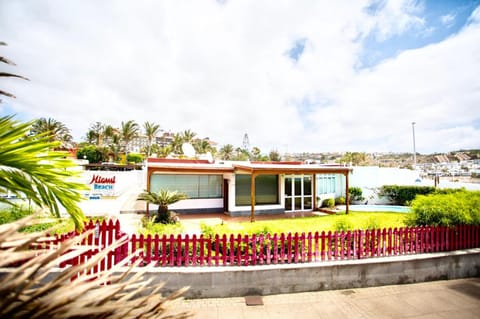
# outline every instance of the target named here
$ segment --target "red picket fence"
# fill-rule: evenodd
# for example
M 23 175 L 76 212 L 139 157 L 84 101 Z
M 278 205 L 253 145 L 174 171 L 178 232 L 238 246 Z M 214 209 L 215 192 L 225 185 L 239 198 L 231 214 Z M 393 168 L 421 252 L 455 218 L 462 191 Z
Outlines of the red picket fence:
M 140 258 L 141 265 L 154 264 L 159 267 L 220 266 L 245 266 L 299 263 L 357 259 L 439 252 L 480 247 L 480 226 L 458 226 L 453 228 L 439 227 L 412 227 L 376 230 L 366 230 L 305 233 L 299 234 L 236 235 L 208 237 L 202 235 L 154 236 L 132 235 L 125 243 L 108 253 L 89 273 L 93 273 L 113 267 L 125 258 L 130 258 L 132 262 Z M 95 224 L 91 222 L 85 226 L 85 230 L 96 229 L 93 233 L 83 239 L 80 245 L 86 245 L 86 251 L 79 256 L 63 262 L 60 266 L 76 265 L 87 261 L 105 247 L 115 242 L 125 235 L 120 229 L 120 223 L 109 221 Z M 46 240 L 44 245 L 52 247 L 78 233 L 69 233 Z
M 85 251 L 75 257 L 62 261 L 58 266 L 62 268 L 69 266 L 74 266 L 88 261 L 100 251 L 127 235 L 121 231 L 119 221 L 114 222 L 111 220 L 107 222 L 104 221 L 95 223 L 91 221 L 83 226 L 85 232 L 92 230 L 92 232 L 86 236 L 77 244 Z M 94 274 L 111 268 L 128 256 L 128 239 L 124 244 L 112 250 L 91 269 L 83 274 Z M 31 248 L 36 250 L 47 249 L 56 249 L 60 243 L 79 235 L 80 234 L 74 231 L 65 234 L 48 236 Z
M 377 230 L 364 230 L 341 232 L 317 232 L 313 233 L 248 236 L 237 235 L 208 237 L 192 235 L 162 236 L 139 236 L 133 235 L 130 239 L 131 253 L 140 250 L 139 256 L 147 265 L 153 262 L 158 266 L 164 267 L 185 266 L 242 266 L 313 262 L 337 260 L 344 260 L 438 252 L 480 247 L 480 226 L 459 226 L 454 228 L 438 227 L 413 227 Z

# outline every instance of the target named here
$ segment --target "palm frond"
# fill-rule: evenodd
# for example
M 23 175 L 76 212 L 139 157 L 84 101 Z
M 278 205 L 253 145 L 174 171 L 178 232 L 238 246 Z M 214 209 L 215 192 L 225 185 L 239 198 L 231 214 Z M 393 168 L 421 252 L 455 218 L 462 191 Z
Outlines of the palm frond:
M 112 268 L 89 275 L 89 271 L 93 270 L 102 259 L 124 243 L 122 239 L 107 247 L 85 263 L 59 271 L 51 272 L 64 259 L 79 256 L 89 247 L 79 245 L 89 234 L 88 232 L 61 243 L 56 249 L 29 251 L 27 246 L 35 244 L 41 245 L 44 233 L 20 234 L 18 230 L 31 222 L 32 217 L 9 224 L 0 226 L 0 261 L 24 262 L 22 266 L 15 268 L 3 268 L 0 278 L 0 318 L 48 318 L 53 319 L 76 318 L 187 318 L 192 315 L 184 312 L 176 313 L 172 306 L 188 288 L 182 289 L 168 296 L 163 296 L 159 293 L 161 286 L 143 277 L 150 267 L 136 268 L 140 259 L 125 269 L 129 262 L 128 257 Z M 28 262 L 23 261 L 27 258 Z
M 6 189 L 18 195 L 22 194 L 40 207 L 46 207 L 55 217 L 60 217 L 60 206 L 64 206 L 73 220 L 78 230 L 82 228 L 84 216 L 77 204 L 82 198 L 81 191 L 87 189 L 86 185 L 78 181 L 79 172 L 71 170 L 75 165 L 68 157 L 66 152 L 49 151 L 59 143 L 50 142 L 47 135 L 41 135 L 33 137 L 27 136 L 31 123 L 20 123 L 15 121 L 10 117 L 1 117 L 0 122 L 0 169 L 0 189 Z

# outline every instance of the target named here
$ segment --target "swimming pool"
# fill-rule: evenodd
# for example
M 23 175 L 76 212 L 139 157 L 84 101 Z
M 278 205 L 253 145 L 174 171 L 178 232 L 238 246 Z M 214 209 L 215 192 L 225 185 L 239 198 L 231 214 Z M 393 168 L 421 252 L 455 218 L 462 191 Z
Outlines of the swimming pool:
M 407 206 L 385 205 L 349 205 L 350 212 L 351 211 L 361 211 L 361 212 L 365 211 L 376 212 L 383 211 L 388 212 L 407 213 L 411 212 L 411 208 Z M 345 206 L 339 206 L 340 210 L 345 210 Z

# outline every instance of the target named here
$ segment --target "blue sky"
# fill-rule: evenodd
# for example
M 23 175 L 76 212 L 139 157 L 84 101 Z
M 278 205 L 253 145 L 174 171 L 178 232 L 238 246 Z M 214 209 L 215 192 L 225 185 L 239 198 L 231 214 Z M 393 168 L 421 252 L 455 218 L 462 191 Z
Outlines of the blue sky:
M 427 1 L 419 1 L 419 16 L 423 19 L 422 24 L 407 32 L 393 36 L 387 39 L 379 39 L 376 33 L 372 33 L 364 40 L 363 47 L 364 52 L 360 60 L 360 67 L 373 67 L 383 60 L 391 58 L 406 50 L 421 48 L 430 44 L 441 42 L 450 36 L 460 31 L 469 21 L 470 16 L 473 10 L 480 4 L 480 0 L 475 1 L 461 0 L 431 0 Z M 371 15 L 375 15 L 376 11 L 383 1 L 378 1 L 367 10 Z
M 209 137 L 222 145 L 229 143 L 239 147 L 246 132 L 249 136 L 251 146 L 258 146 L 265 154 L 274 149 L 282 152 L 326 152 L 331 151 L 412 152 L 411 122 L 416 122 L 417 151 L 424 153 L 443 152 L 463 148 L 480 148 L 480 88 L 477 83 L 480 70 L 480 1 L 425 1 L 403 0 L 377 1 L 261 1 L 249 0 L 145 1 L 41 0 L 0 0 L 0 40 L 9 44 L 0 48 L 1 54 L 16 62 L 16 67 L 0 65 L 1 70 L 19 73 L 31 79 L 27 82 L 17 79 L 2 79 L 0 87 L 17 95 L 16 99 L 4 98 L 0 108 L 1 115 L 16 114 L 21 121 L 50 116 L 61 121 L 71 128 L 74 137 L 80 141 L 91 124 L 98 121 L 117 126 L 123 121 L 132 119 L 141 124 L 146 121 L 158 122 L 164 130 L 176 132 L 190 129 L 202 137 Z

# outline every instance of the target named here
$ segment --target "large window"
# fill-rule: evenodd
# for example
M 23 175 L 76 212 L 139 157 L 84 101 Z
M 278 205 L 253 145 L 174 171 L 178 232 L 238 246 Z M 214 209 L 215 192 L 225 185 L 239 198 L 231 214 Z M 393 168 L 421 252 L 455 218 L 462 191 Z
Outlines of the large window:
M 255 205 L 279 204 L 278 193 L 278 175 L 258 175 L 255 179 Z M 251 206 L 251 175 L 245 174 L 236 174 L 236 191 L 235 198 L 236 206 Z
M 336 191 L 336 175 L 324 174 L 318 174 L 317 176 L 316 174 L 317 186 L 317 195 L 333 193 L 337 192 Z
M 189 199 L 212 198 L 222 198 L 222 191 L 223 175 L 188 175 L 180 174 L 176 175 L 170 174 L 152 174 L 150 188 L 152 192 L 156 192 L 161 189 L 168 189 L 172 191 L 177 191 L 186 194 Z

